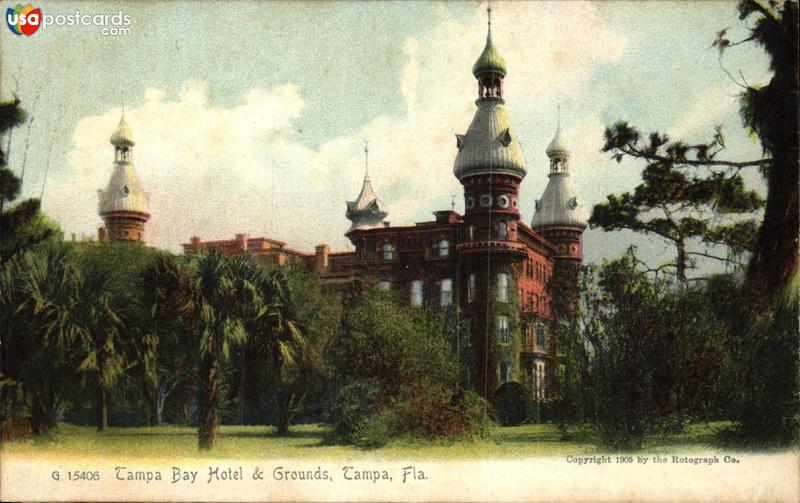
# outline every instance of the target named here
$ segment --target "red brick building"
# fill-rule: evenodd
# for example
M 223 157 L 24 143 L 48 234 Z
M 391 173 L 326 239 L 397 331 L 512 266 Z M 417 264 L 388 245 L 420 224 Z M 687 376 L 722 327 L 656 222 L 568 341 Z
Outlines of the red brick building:
M 358 281 L 397 291 L 412 305 L 445 309 L 460 322 L 462 347 L 473 363 L 471 381 L 477 391 L 488 397 L 505 381 L 521 382 L 539 399 L 545 398 L 555 363 L 556 347 L 550 335 L 552 312 L 547 284 L 558 261 L 581 262 L 582 254 L 581 238 L 588 217 L 579 204 L 569 179 L 569 153 L 558 129 L 546 152 L 550 160 L 549 181 L 537 205 L 530 226 L 523 221 L 519 210 L 520 184 L 527 172 L 521 147 L 507 117 L 503 95 L 506 64 L 491 40 L 491 22 L 485 48 L 472 69 L 478 84 L 477 110 L 465 134 L 457 135 L 454 174 L 464 187 L 465 215 L 448 210 L 434 212 L 435 220 L 404 226 L 391 226 L 384 220 L 388 213 L 366 174 L 357 200 L 347 203 L 347 218 L 353 223 L 346 233 L 356 251 L 331 253 L 327 245 L 318 246 L 314 254 L 296 251 L 273 239 L 237 235 L 235 240 L 204 242 L 195 237 L 183 247 L 187 255 L 206 248 L 229 254 L 247 253 L 269 264 L 296 264 L 315 271 L 326 281 L 344 283 Z

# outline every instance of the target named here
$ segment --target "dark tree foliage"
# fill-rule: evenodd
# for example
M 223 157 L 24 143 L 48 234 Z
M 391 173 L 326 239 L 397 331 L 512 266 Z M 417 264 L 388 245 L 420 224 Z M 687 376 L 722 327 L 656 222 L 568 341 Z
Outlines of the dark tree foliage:
M 693 250 L 689 248 L 693 239 L 707 246 L 725 245 L 734 257 L 754 248 L 757 225 L 754 217 L 743 219 L 762 207 L 763 202 L 755 191 L 746 190 L 739 170 L 698 172 L 692 162 L 714 163 L 718 153 L 724 149 L 724 138 L 718 128 L 713 141 L 704 144 L 686 145 L 679 141 L 670 142 L 668 137 L 653 132 L 645 141 L 640 132 L 625 122 L 618 122 L 606 131 L 606 142 L 602 150 L 614 153 L 613 157 L 618 161 L 627 156 L 645 159 L 647 164 L 642 173 L 642 182 L 633 192 L 607 196 L 607 201 L 594 207 L 590 221 L 591 227 L 600 227 L 607 231 L 626 229 L 658 236 L 670 242 L 676 251 L 676 261 L 661 265 L 658 269 L 675 268 L 679 280 L 686 281 L 688 269 L 694 267 L 692 257 L 701 256 L 729 262 L 736 262 L 731 256 L 718 256 L 707 250 Z M 721 215 L 728 216 L 726 221 L 719 220 Z
M 485 433 L 489 416 L 485 401 L 472 391 L 466 391 L 460 388 L 457 358 L 448 338 L 448 324 L 441 313 L 401 305 L 389 292 L 370 289 L 352 299 L 345 309 L 341 329 L 331 345 L 330 356 L 334 369 L 335 394 L 332 417 L 337 440 L 364 446 L 384 445 L 391 437 L 404 434 L 428 437 L 443 437 L 461 435 L 479 435 Z
M 0 265 L 4 264 L 21 251 L 45 240 L 53 234 L 56 228 L 40 215 L 40 201 L 36 199 L 29 199 L 12 204 L 17 198 L 22 188 L 22 182 L 7 165 L 9 153 L 0 148 Z M 19 105 L 19 100 L 10 101 L 0 102 L 0 138 L 4 138 L 14 128 L 22 124 L 27 119 L 24 111 Z
M 561 322 L 556 330 L 563 366 L 557 377 L 556 397 L 552 408 L 562 432 L 569 434 L 586 427 L 602 446 L 614 449 L 639 449 L 646 434 L 682 429 L 689 420 L 706 415 L 715 402 L 725 328 L 717 319 L 703 287 L 674 288 L 664 280 L 654 280 L 642 269 L 631 250 L 624 256 L 599 268 L 590 265 L 583 271 L 581 308 L 576 317 Z

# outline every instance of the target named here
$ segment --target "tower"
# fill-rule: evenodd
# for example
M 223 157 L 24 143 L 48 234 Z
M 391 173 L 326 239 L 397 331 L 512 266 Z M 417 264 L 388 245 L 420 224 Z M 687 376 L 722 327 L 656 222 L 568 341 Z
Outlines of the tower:
M 117 128 L 110 138 L 110 142 L 114 147 L 115 155 L 113 171 L 106 190 L 98 190 L 99 200 L 99 214 L 106 226 L 100 230 L 100 239 L 106 241 L 137 242 L 145 242 L 145 224 L 150 217 L 148 201 L 148 195 L 143 189 L 136 174 L 132 161 L 132 148 L 135 144 L 132 138 L 131 130 L 123 114 Z
M 530 226 L 558 247 L 557 261 L 567 261 L 580 264 L 582 260 L 582 234 L 587 225 L 588 216 L 585 210 L 578 204 L 578 200 L 570 179 L 569 167 L 570 153 L 562 137 L 559 112 L 559 120 L 554 138 L 546 149 L 546 153 L 550 160 L 549 181 L 540 199 L 536 201 L 535 212 Z
M 501 383 L 519 379 L 519 337 L 512 334 L 519 334 L 519 304 L 515 300 L 518 273 L 527 253 L 526 248 L 518 239 L 517 225 L 520 219 L 518 200 L 520 184 L 526 173 L 524 155 L 510 124 L 503 96 L 507 70 L 505 61 L 493 44 L 491 29 L 491 8 L 489 8 L 486 44 L 472 70 L 478 84 L 477 109 L 467 132 L 456 136 L 458 150 L 454 165 L 454 174 L 464 188 L 465 206 L 463 234 L 458 246 L 461 262 L 460 276 L 462 316 L 469 330 L 475 369 L 472 381 L 475 389 L 489 399 Z
M 377 196 L 371 184 L 368 169 L 368 142 L 365 140 L 365 174 L 361 190 L 357 198 L 353 201 L 347 202 L 346 218 L 352 222 L 351 226 L 345 234 L 346 236 L 356 230 L 382 227 L 387 224 L 383 221 L 388 215 L 385 205 Z

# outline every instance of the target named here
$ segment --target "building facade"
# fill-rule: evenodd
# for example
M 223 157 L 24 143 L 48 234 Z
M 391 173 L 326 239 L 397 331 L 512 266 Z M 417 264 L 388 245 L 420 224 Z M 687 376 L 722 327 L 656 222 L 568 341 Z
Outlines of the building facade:
M 547 286 L 560 261 L 578 263 L 582 261 L 582 233 L 588 221 L 568 177 L 570 156 L 559 127 L 546 152 L 550 160 L 548 184 L 538 202 L 530 225 L 526 224 L 519 211 L 520 185 L 527 173 L 524 156 L 507 114 L 503 95 L 507 67 L 491 37 L 491 17 L 485 47 L 472 70 L 479 88 L 475 114 L 465 134 L 457 134 L 453 173 L 463 186 L 465 209 L 463 216 L 451 210 L 436 211 L 434 220 L 406 226 L 392 226 L 385 220 L 389 210 L 379 198 L 366 171 L 360 193 L 354 201 L 347 202 L 346 215 L 352 224 L 345 233 L 356 250 L 332 253 L 327 245 L 319 245 L 313 253 L 299 252 L 276 240 L 239 235 L 233 240 L 205 242 L 198 237 L 183 245 L 186 255 L 209 249 L 228 254 L 248 254 L 263 262 L 276 265 L 293 264 L 315 271 L 328 283 L 371 285 L 396 291 L 411 305 L 445 310 L 460 326 L 460 345 L 472 364 L 471 385 L 480 393 L 490 398 L 499 386 L 512 380 L 524 384 L 538 399 L 546 399 L 555 370 L 556 344 L 550 334 L 553 321 L 552 303 Z

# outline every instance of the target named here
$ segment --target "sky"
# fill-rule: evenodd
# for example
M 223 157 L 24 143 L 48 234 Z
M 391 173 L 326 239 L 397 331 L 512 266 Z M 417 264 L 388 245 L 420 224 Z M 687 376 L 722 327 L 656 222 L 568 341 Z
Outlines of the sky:
M 454 195 L 456 211 L 463 212 L 463 193 L 452 172 L 456 151 L 455 133 L 465 133 L 474 113 L 478 87 L 470 71 L 486 40 L 486 4 L 482 2 L 154 2 L 66 2 L 33 4 L 47 14 L 124 14 L 131 17 L 130 34 L 106 35 L 99 26 L 46 26 L 28 38 L 0 29 L 0 99 L 18 95 L 32 120 L 11 135 L 10 166 L 20 175 L 24 165 L 23 195 L 43 198 L 42 208 L 68 235 L 95 235 L 102 222 L 97 213 L 97 189 L 105 188 L 112 169 L 113 148 L 108 141 L 124 109 L 136 143 L 132 157 L 139 177 L 150 196 L 149 243 L 176 251 L 195 234 L 206 240 L 232 238 L 235 233 L 274 237 L 308 252 L 319 242 L 347 251 L 345 201 L 356 198 L 364 173 L 363 139 L 370 140 L 370 178 L 394 226 L 430 220 L 434 210 L 449 209 Z M 727 28 L 732 41 L 746 36 L 746 26 L 738 19 L 735 1 L 671 2 L 493 2 L 493 41 L 508 65 L 504 97 L 513 128 L 525 154 L 528 173 L 521 186 L 520 211 L 527 224 L 547 182 L 548 162 L 544 151 L 554 134 L 560 102 L 562 127 L 572 154 L 571 171 L 579 202 L 588 208 L 637 185 L 643 165 L 634 161 L 614 162 L 602 149 L 604 127 L 624 119 L 646 131 L 658 130 L 689 141 L 709 140 L 715 125 L 722 125 L 727 138 L 725 159 L 748 160 L 761 157 L 760 145 L 743 129 L 738 113 L 739 86 L 722 69 L 754 86 L 770 79 L 765 52 L 749 43 L 737 46 L 721 57 L 711 45 L 718 31 Z M 664 242 L 629 233 L 589 229 L 584 236 L 585 259 L 591 263 L 616 256 L 635 243 L 651 265 L 671 259 L 673 252 Z M 763 191 L 763 183 L 757 173 L 746 173 L 748 185 Z

